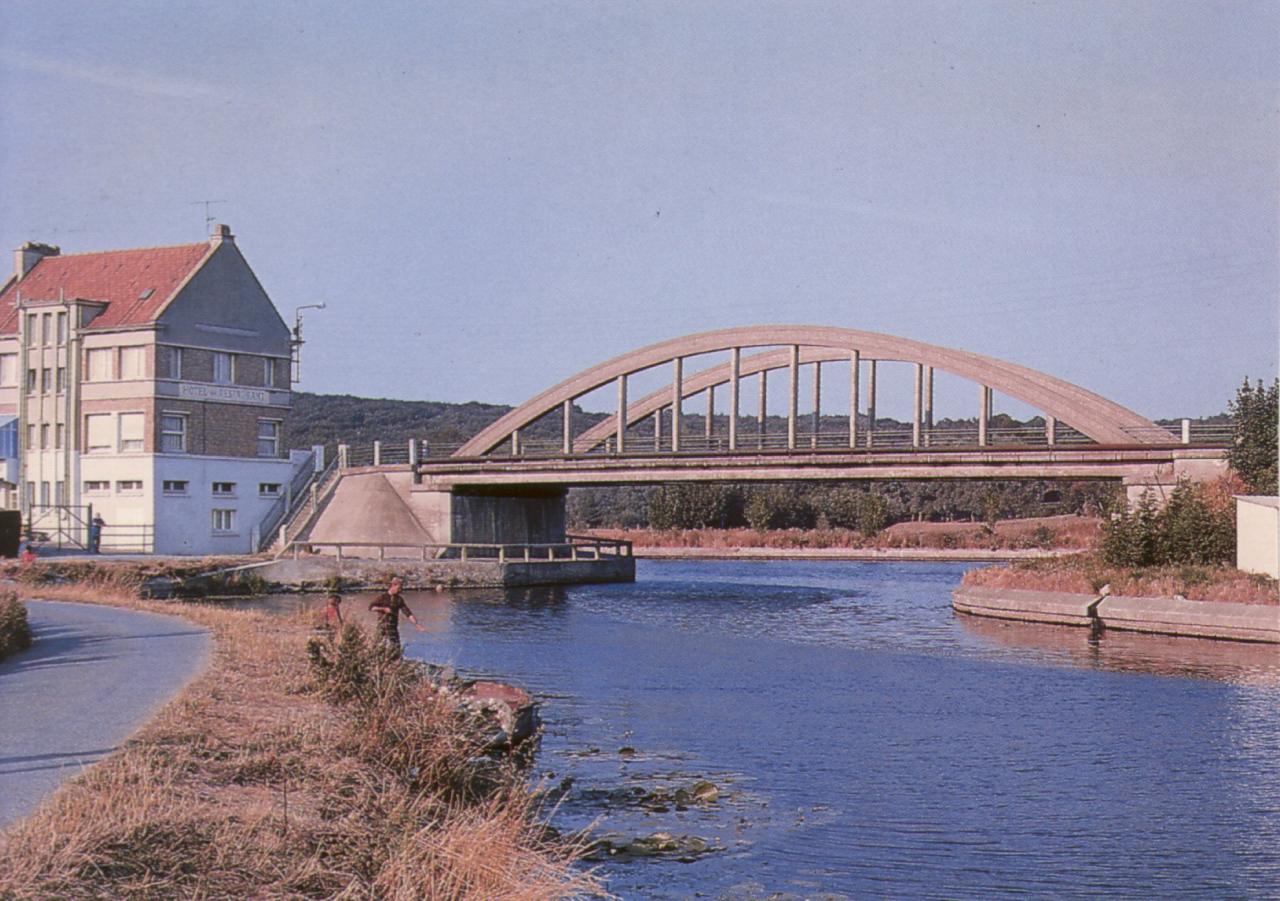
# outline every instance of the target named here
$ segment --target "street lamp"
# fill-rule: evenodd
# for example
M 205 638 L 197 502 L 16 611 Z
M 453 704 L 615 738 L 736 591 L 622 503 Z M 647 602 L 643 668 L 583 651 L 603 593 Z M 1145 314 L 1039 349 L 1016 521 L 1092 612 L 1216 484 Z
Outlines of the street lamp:
M 300 305 L 295 308 L 295 323 L 292 330 L 291 347 L 291 359 L 293 371 L 291 383 L 295 384 L 300 381 L 300 348 L 304 341 L 302 337 L 302 311 L 310 309 L 322 310 L 326 309 L 326 303 Z

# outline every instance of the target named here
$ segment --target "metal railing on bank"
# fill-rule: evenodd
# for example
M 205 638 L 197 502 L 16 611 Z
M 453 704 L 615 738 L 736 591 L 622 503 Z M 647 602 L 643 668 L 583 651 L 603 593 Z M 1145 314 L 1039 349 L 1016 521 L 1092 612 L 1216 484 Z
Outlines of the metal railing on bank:
M 554 543 L 455 543 L 393 544 L 370 542 L 325 542 L 291 541 L 282 555 L 298 559 L 305 557 L 331 556 L 339 560 L 375 560 L 379 561 L 424 562 L 451 560 L 461 562 L 526 563 L 534 564 L 573 561 L 591 561 L 632 556 L 632 542 L 619 539 L 602 539 L 585 536 L 566 536 L 566 541 Z

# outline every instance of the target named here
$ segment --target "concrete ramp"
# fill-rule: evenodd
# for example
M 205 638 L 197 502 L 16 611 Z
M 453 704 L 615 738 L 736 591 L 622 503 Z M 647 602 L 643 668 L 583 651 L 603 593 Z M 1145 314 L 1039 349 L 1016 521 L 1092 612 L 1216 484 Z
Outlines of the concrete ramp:
M 307 538 L 316 542 L 352 542 L 414 545 L 431 544 L 437 540 L 419 522 L 402 495 L 383 472 L 365 472 L 344 474 L 334 491 L 334 495 Z

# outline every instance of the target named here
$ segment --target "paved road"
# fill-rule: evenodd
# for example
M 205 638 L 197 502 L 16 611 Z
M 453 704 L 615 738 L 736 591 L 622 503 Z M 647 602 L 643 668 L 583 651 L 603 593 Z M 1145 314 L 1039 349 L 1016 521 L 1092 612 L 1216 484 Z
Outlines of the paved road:
M 0 828 L 29 813 L 59 784 L 114 750 L 206 663 L 212 645 L 208 633 L 184 619 L 103 606 L 61 602 L 31 601 L 26 605 L 36 641 L 32 648 L 0 663 Z

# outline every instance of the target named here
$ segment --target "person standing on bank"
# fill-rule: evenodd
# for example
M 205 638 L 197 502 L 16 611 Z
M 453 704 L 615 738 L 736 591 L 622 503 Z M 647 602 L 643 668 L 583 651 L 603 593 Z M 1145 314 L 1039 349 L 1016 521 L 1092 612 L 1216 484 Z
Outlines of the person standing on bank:
M 99 553 L 101 541 L 102 528 L 106 524 L 100 514 L 95 514 L 90 523 L 88 531 L 89 545 L 89 553 L 94 554 Z
M 425 631 L 405 602 L 401 591 L 403 583 L 399 576 L 392 576 L 387 591 L 370 603 L 369 609 L 379 616 L 378 630 L 381 641 L 399 651 L 401 647 L 399 631 L 399 618 L 402 612 L 419 632 Z

